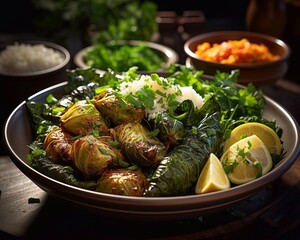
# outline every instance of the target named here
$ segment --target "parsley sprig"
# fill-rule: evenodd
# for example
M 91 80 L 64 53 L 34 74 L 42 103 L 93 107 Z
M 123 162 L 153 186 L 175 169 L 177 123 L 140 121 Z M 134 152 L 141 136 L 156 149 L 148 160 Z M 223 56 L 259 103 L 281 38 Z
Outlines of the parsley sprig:
M 257 170 L 257 178 L 261 176 L 262 176 L 262 167 L 261 163 L 257 160 L 253 159 L 253 158 L 250 151 L 249 151 L 252 147 L 252 143 L 249 141 L 248 141 L 246 146 L 242 148 L 241 149 L 239 145 L 236 146 L 236 154 L 234 159 L 232 159 L 229 163 L 229 159 L 227 158 L 223 161 L 223 165 L 224 169 L 227 174 L 233 171 L 238 164 L 243 164 L 250 165 L 254 166 Z

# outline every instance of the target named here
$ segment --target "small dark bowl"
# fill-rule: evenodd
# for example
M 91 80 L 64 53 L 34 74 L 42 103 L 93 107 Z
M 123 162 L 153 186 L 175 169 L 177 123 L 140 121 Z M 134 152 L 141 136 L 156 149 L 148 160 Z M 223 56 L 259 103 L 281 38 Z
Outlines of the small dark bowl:
M 61 82 L 66 81 L 66 70 L 69 66 L 70 60 L 70 54 L 67 49 L 61 46 L 54 43 L 42 41 L 15 41 L 21 44 L 21 43 L 33 45 L 42 44 L 47 47 L 53 49 L 58 52 L 62 55 L 64 59 L 59 65 L 42 70 L 38 71 L 21 73 L 9 72 L 0 72 L 1 86 L 1 90 L 3 90 L 4 98 L 9 104 L 10 111 L 26 98 L 30 96 L 36 92 L 53 85 Z M 3 51 L 7 46 L 12 45 L 16 42 L 8 42 L 0 46 L 0 51 Z
M 188 40 L 184 45 L 184 50 L 187 56 L 186 65 L 189 66 L 193 66 L 199 70 L 203 70 L 206 75 L 214 76 L 217 70 L 230 73 L 233 69 L 239 69 L 240 73 L 238 82 L 242 84 L 253 83 L 257 85 L 267 83 L 271 83 L 281 78 L 286 74 L 288 67 L 287 61 L 290 55 L 290 49 L 288 45 L 281 40 L 274 37 L 258 33 L 238 31 L 223 31 L 219 32 L 211 32 L 195 36 Z M 205 42 L 214 43 L 219 43 L 230 40 L 240 40 L 243 38 L 247 38 L 251 43 L 264 44 L 268 47 L 271 53 L 280 56 L 278 60 L 270 62 L 260 63 L 229 64 L 223 64 L 202 59 L 195 54 L 198 45 Z
M 28 97 L 36 92 L 53 85 L 61 82 L 66 81 L 66 70 L 69 66 L 70 62 L 70 54 L 68 50 L 61 46 L 54 43 L 42 41 L 17 41 L 13 42 L 7 42 L 0 45 L 0 51 L 3 51 L 7 46 L 14 45 L 15 42 L 33 45 L 42 44 L 47 47 L 53 49 L 58 52 L 60 52 L 64 59 L 59 65 L 42 70 L 38 71 L 21 73 L 9 72 L 0 72 L 1 92 L 1 101 L 6 103 L 6 110 L 7 115 L 20 103 Z
M 129 40 L 127 41 L 120 41 L 116 44 L 119 45 L 127 45 L 136 46 L 142 44 L 149 48 L 150 48 L 155 51 L 158 55 L 164 59 L 165 63 L 159 69 L 151 70 L 138 70 L 138 73 L 143 74 L 148 74 L 153 72 L 157 73 L 161 73 L 164 74 L 169 66 L 178 62 L 179 57 L 176 51 L 166 46 L 157 43 L 144 41 L 136 40 Z M 95 46 L 96 45 L 92 45 L 81 50 L 75 55 L 74 60 L 75 65 L 80 68 L 86 68 L 91 67 L 87 65 L 87 64 L 84 60 L 84 56 L 86 52 L 94 48 Z M 98 73 L 102 73 L 108 70 L 106 69 L 98 69 Z
M 66 69 L 70 66 L 70 54 L 68 50 L 61 46 L 54 43 L 42 41 L 29 41 L 19 41 L 2 43 L 0 46 L 0 51 L 2 51 L 8 46 L 14 45 L 15 42 L 33 45 L 41 44 L 56 51 L 60 52 L 64 59 L 59 65 L 43 70 L 31 72 L 22 73 L 6 72 L 0 72 L 0 90 L 1 88 L 0 100 L 2 104 L 1 110 L 0 123 L 1 128 L 9 114 L 15 107 L 27 98 L 33 94 L 45 88 L 61 82 L 66 81 L 67 77 Z M 1 154 L 3 150 L 1 146 L 0 152 Z

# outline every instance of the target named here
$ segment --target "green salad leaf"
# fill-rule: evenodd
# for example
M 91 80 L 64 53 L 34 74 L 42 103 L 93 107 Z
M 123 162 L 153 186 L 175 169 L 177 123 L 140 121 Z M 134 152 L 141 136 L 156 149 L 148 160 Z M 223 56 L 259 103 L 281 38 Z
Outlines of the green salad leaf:
M 117 72 L 123 72 L 128 70 L 132 66 L 136 66 L 140 71 L 155 70 L 160 69 L 164 63 L 163 57 L 155 50 L 149 47 L 142 43 L 135 45 L 126 44 L 122 45 L 117 42 L 113 42 L 110 44 L 102 44 L 100 43 L 93 46 L 95 47 L 87 51 L 84 55 L 84 60 L 88 66 L 99 69 L 104 70 L 110 69 Z

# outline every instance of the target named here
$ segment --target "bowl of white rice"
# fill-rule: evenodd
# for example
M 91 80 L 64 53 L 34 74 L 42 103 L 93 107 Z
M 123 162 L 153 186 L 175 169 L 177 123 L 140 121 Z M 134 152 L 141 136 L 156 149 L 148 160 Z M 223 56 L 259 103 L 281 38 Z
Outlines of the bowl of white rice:
M 0 121 L 1 127 L 9 113 L 19 104 L 33 94 L 43 89 L 66 80 L 67 76 L 66 69 L 69 68 L 70 62 L 70 54 L 67 49 L 55 43 L 43 41 L 26 41 L 5 42 L 0 44 L 0 98 L 3 108 L 2 106 Z
M 54 43 L 42 41 L 22 41 L 20 42 L 17 41 L 13 42 L 4 43 L 0 45 L 0 74 L 10 76 L 21 76 L 19 77 L 41 75 L 53 72 L 69 64 L 70 58 L 70 54 L 67 49 L 61 46 Z

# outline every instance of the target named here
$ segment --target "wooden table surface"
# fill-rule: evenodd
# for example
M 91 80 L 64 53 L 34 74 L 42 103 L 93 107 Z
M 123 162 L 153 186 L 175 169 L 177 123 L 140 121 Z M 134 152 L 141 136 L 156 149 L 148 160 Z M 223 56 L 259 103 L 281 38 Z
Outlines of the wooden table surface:
M 0 206 L 0 239 L 53 239 L 59 237 L 59 239 L 98 239 L 212 239 L 295 239 L 300 233 L 300 156 L 292 167 L 275 183 L 248 199 L 225 211 L 189 220 L 158 223 L 125 222 L 108 218 L 74 206 L 53 198 L 43 191 L 21 172 L 7 156 L 0 156 L 0 187 L 1 191 Z M 28 203 L 29 198 L 38 198 L 40 203 Z

